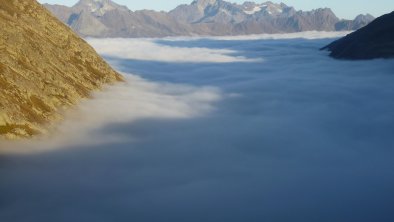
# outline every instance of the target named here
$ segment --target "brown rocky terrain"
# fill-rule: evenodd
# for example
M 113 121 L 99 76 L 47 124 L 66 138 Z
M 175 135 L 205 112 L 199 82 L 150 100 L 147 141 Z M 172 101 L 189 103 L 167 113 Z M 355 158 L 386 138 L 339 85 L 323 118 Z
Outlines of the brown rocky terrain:
M 31 137 L 46 131 L 51 122 L 61 119 L 61 113 L 67 108 L 78 103 L 83 98 L 87 98 L 92 91 L 99 89 L 106 84 L 121 81 L 122 77 L 107 64 L 85 41 L 80 38 L 69 28 L 54 17 L 42 6 L 34 0 L 9 0 L 0 2 L 0 25 L 1 29 L 0 38 L 0 137 L 4 137 L 9 139 Z

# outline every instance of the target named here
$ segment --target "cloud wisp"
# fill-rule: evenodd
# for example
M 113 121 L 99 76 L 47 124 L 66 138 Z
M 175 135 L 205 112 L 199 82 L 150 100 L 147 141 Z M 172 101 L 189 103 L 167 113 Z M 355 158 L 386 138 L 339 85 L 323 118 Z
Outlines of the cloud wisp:
M 92 99 L 82 101 L 75 109 L 70 111 L 65 114 L 65 120 L 58 126 L 54 128 L 52 133 L 46 137 L 31 141 L 27 141 L 20 144 L 15 144 L 8 149 L 4 145 L 2 152 L 25 152 L 29 153 L 39 151 L 51 150 L 64 147 L 81 146 L 86 146 L 94 144 L 102 144 L 137 139 L 130 137 L 121 137 L 115 134 L 99 131 L 113 124 L 131 124 L 136 121 L 147 119 L 185 119 L 198 117 L 210 113 L 214 108 L 214 104 L 222 99 L 223 95 L 219 89 L 215 87 L 194 87 L 190 85 L 183 84 L 159 83 L 149 82 L 138 76 L 130 74 L 123 73 L 127 82 L 118 84 L 108 87 L 105 91 L 93 93 Z
M 349 31 L 332 32 L 320 31 L 308 31 L 304 32 L 287 33 L 269 34 L 260 34 L 250 35 L 228 36 L 221 36 L 213 37 L 209 36 L 203 37 L 205 36 L 193 37 L 172 37 L 164 38 L 165 40 L 170 41 L 192 40 L 207 39 L 221 40 L 225 41 L 234 40 L 263 40 L 298 39 L 306 39 L 310 40 L 330 38 L 337 38 L 342 37 L 350 33 Z
M 101 54 L 108 57 L 113 57 L 125 59 L 166 62 L 187 63 L 221 63 L 244 62 L 254 62 L 257 60 L 241 56 L 236 56 L 237 51 L 226 49 L 194 48 L 173 47 L 157 44 L 154 39 L 122 39 L 107 39 L 103 41 L 99 39 L 88 39 L 88 42 Z

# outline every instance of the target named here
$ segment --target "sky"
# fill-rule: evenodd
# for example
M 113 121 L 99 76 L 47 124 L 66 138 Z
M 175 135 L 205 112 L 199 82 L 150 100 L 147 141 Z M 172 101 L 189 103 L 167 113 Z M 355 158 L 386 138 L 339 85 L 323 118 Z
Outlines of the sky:
M 394 0 L 377 0 L 375 1 L 365 0 L 294 0 L 283 0 L 282 2 L 299 10 L 309 10 L 317 8 L 328 7 L 332 9 L 339 18 L 352 19 L 361 14 L 370 13 L 376 17 L 390 12 L 394 10 Z M 188 4 L 192 2 L 192 0 L 169 0 L 165 1 L 159 0 L 115 0 L 118 4 L 127 5 L 132 10 L 148 9 L 169 11 L 180 4 Z M 39 0 L 39 2 L 44 3 L 68 5 L 70 6 L 76 3 L 78 0 Z M 231 2 L 241 3 L 245 0 L 228 0 Z M 264 2 L 267 0 L 261 0 L 255 2 Z M 273 2 L 279 2 L 279 0 L 277 1 L 273 0 Z

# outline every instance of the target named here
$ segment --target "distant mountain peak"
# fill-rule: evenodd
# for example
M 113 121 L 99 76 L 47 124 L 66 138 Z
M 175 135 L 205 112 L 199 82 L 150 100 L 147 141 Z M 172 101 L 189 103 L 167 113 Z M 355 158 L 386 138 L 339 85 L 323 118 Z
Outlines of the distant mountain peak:
M 118 9 L 119 10 L 128 10 L 127 6 L 123 6 L 119 5 L 111 0 L 80 0 L 74 7 L 79 9 L 93 13 L 96 16 L 103 16 L 106 12 Z
M 209 6 L 209 5 L 213 5 L 219 0 L 196 0 L 191 3 L 194 4 L 202 8 L 205 8 Z
M 247 1 L 242 4 L 243 11 L 244 13 L 249 15 L 253 15 L 257 13 L 263 13 L 269 15 L 278 15 L 283 13 L 285 8 L 288 8 L 288 6 L 283 3 L 278 4 L 274 3 L 271 1 L 269 1 L 259 4 L 253 2 Z
M 368 22 L 368 23 L 374 20 L 376 18 L 370 14 L 361 14 L 359 15 L 355 18 L 355 21 L 360 22 Z

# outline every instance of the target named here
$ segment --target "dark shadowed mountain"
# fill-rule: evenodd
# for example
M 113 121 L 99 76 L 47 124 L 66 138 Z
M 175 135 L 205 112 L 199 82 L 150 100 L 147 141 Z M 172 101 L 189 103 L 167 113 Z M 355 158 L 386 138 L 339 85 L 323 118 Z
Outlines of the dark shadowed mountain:
M 338 40 L 323 48 L 323 50 L 327 49 L 331 52 L 330 56 L 340 59 L 363 59 L 386 58 L 390 58 L 394 57 L 394 12 L 393 12 L 378 18 L 368 25 L 362 28 L 357 31 L 350 34 L 345 37 Z
M 68 7 L 57 5 L 45 5 L 50 11 L 82 36 L 103 37 L 153 37 L 176 36 L 211 35 L 215 36 L 224 35 L 238 35 L 272 33 L 285 33 L 317 30 L 318 31 L 334 31 L 355 30 L 366 25 L 374 19 L 371 15 L 360 15 L 354 20 L 341 20 L 328 8 L 305 11 L 299 11 L 282 3 L 278 4 L 271 2 L 259 4 L 252 2 L 246 2 L 242 4 L 229 3 L 223 0 L 196 0 L 188 5 L 181 5 L 169 12 L 162 12 L 143 10 L 133 12 L 126 7 L 117 4 L 110 0 L 82 0 L 72 7 Z

